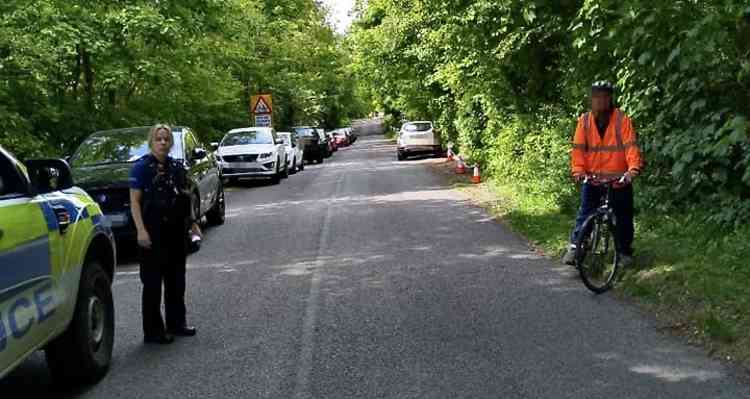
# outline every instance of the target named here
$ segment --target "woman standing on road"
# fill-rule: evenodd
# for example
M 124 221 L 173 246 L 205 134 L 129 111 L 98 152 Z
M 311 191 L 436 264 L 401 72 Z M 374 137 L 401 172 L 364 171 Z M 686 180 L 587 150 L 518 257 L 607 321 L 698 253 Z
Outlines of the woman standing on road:
M 173 335 L 194 336 L 197 329 L 186 324 L 185 285 L 187 246 L 186 236 L 189 223 L 193 234 L 200 236 L 201 232 L 197 224 L 191 220 L 190 201 L 184 167 L 168 155 L 174 143 L 171 128 L 167 125 L 160 124 L 151 128 L 148 135 L 148 143 L 151 152 L 138 160 L 130 171 L 130 195 L 131 211 L 136 226 L 140 263 L 140 277 L 143 284 L 142 309 L 144 342 L 166 344 L 173 342 Z M 162 281 L 164 285 L 166 328 L 161 314 L 161 295 Z

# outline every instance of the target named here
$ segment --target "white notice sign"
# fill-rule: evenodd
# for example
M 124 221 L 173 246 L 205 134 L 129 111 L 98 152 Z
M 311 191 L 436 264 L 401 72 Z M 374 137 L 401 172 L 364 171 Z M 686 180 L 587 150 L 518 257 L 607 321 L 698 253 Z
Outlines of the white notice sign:
M 256 114 L 255 117 L 255 126 L 258 127 L 271 127 L 272 125 L 272 119 L 271 114 Z

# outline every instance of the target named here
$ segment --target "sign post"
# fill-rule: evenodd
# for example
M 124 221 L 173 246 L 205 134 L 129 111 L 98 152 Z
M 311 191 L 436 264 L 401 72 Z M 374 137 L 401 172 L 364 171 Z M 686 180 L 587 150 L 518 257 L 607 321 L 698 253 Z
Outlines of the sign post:
M 254 117 L 254 122 L 256 127 L 273 127 L 273 121 L 272 94 L 260 94 L 251 97 L 251 111 Z

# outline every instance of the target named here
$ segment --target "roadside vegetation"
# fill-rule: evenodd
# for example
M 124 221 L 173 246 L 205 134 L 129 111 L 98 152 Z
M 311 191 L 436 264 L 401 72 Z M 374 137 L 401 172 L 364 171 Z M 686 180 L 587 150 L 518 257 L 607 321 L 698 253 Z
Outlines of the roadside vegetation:
M 314 0 L 253 1 L 246 0 L 147 1 L 7 0 L 0 3 L 0 143 L 20 157 L 61 156 L 70 153 L 84 137 L 97 130 L 146 125 L 164 121 L 193 127 L 205 142 L 217 139 L 230 128 L 246 126 L 250 123 L 249 102 L 252 94 L 269 93 L 273 96 L 275 128 L 284 129 L 295 124 L 316 124 L 332 129 L 368 112 L 356 94 L 357 86 L 349 67 L 349 52 L 343 39 L 326 23 L 325 10 Z
M 592 81 L 606 79 L 618 84 L 617 102 L 634 120 L 647 163 L 645 175 L 636 181 L 637 221 L 637 266 L 625 273 L 618 290 L 650 308 L 675 331 L 720 353 L 750 364 L 750 281 L 748 231 L 750 216 L 750 41 L 750 8 L 741 0 L 652 2 L 643 0 L 601 1 L 518 2 L 409 0 L 371 0 L 361 3 L 352 34 L 353 66 L 369 102 L 395 119 L 433 119 L 447 141 L 482 166 L 484 176 L 500 200 L 498 210 L 512 226 L 553 257 L 562 254 L 578 202 L 578 191 L 569 177 L 569 150 L 576 119 L 588 106 L 588 89 Z

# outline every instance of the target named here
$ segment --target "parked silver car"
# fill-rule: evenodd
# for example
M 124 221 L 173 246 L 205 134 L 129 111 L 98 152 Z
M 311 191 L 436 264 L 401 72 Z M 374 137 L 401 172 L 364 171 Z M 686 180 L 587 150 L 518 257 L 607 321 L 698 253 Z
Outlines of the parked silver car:
M 222 166 L 222 176 L 227 177 L 232 182 L 240 178 L 249 177 L 253 178 L 262 177 L 269 177 L 275 185 L 283 178 L 288 177 L 289 171 L 287 164 L 287 154 L 282 140 L 278 138 L 274 129 L 267 127 L 236 128 L 228 132 L 219 144 L 217 152 Z
M 432 154 L 438 156 L 442 154 L 442 146 L 440 140 L 440 136 L 430 121 L 417 121 L 413 122 L 407 122 L 403 124 L 399 132 L 397 144 L 397 156 L 398 160 L 405 160 L 409 155 Z
M 287 160 L 287 164 L 291 175 L 292 174 L 304 170 L 304 148 L 298 141 L 296 133 L 292 132 L 279 132 L 277 134 L 279 138 L 283 140 L 286 152 Z

